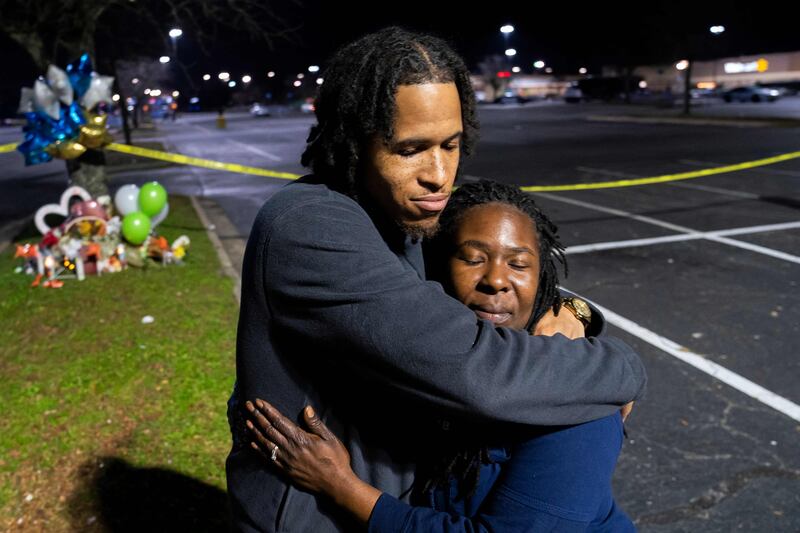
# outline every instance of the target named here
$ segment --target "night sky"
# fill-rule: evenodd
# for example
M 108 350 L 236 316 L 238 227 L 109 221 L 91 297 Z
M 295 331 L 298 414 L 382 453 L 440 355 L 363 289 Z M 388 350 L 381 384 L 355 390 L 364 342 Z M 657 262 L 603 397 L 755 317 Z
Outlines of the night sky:
M 693 52 L 697 59 L 737 55 L 800 50 L 800 35 L 794 13 L 784 4 L 749 2 L 627 1 L 588 3 L 582 2 L 478 2 L 472 3 L 407 0 L 359 2 L 310 0 L 271 2 L 294 30 L 289 39 L 278 39 L 271 50 L 263 40 L 238 31 L 223 31 L 201 47 L 193 30 L 165 16 L 152 17 L 163 21 L 164 31 L 172 26 L 184 27 L 185 33 L 178 41 L 178 55 L 193 80 L 199 80 L 203 73 L 231 72 L 233 79 L 249 73 L 255 81 L 263 79 L 269 69 L 291 78 L 312 64 L 322 65 L 337 47 L 368 32 L 394 24 L 421 31 L 432 32 L 450 41 L 466 60 L 469 67 L 476 71 L 479 60 L 488 54 L 502 54 L 505 47 L 499 28 L 505 23 L 516 26 L 508 44 L 519 52 L 515 62 L 526 72 L 532 71 L 532 61 L 542 59 L 558 74 L 575 74 L 580 66 L 598 74 L 602 65 L 671 63 Z M 104 35 L 98 36 L 97 55 L 113 56 L 113 40 L 146 34 L 148 45 L 141 48 L 142 55 L 153 58 L 170 53 L 170 42 L 146 23 L 126 18 L 106 24 Z M 29 84 L 39 72 L 22 49 L 5 36 L 0 34 L 0 60 L 8 73 L 0 78 L 0 101 L 18 98 L 18 87 Z M 711 37 L 708 28 L 721 23 L 728 30 L 720 37 Z

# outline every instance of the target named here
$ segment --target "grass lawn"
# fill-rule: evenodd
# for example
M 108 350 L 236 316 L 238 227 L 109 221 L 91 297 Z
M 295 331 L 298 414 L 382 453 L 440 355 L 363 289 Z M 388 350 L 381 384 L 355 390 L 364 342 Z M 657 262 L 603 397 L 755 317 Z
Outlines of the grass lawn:
M 169 241 L 184 233 L 192 242 L 185 265 L 126 270 L 120 273 L 65 282 L 62 289 L 29 288 L 32 277 L 14 273 L 13 249 L 5 251 L 0 258 L 0 427 L 0 530 L 22 531 L 224 531 L 227 518 L 223 465 L 230 443 L 224 407 L 234 379 L 235 338 L 238 307 L 233 296 L 233 281 L 220 275 L 217 256 L 187 197 L 170 197 L 170 215 L 158 228 Z M 144 326 L 141 318 L 151 314 L 156 322 Z

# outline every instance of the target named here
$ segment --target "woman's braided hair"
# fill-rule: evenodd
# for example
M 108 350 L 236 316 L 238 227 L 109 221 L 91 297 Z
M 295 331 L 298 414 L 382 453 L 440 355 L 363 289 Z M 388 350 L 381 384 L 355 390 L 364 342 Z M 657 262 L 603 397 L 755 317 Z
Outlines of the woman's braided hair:
M 533 326 L 549 308 L 560 309 L 557 263 L 562 263 L 566 276 L 567 265 L 563 247 L 557 235 L 557 227 L 541 210 L 530 195 L 514 186 L 490 180 L 482 180 L 463 185 L 454 192 L 440 218 L 440 230 L 432 241 L 425 244 L 426 266 L 430 278 L 440 281 L 446 288 L 449 284 L 447 270 L 448 259 L 455 250 L 454 236 L 460 220 L 473 207 L 491 203 L 498 203 L 514 207 L 529 217 L 537 233 L 540 270 L 538 290 L 528 327 Z M 470 497 L 478 485 L 481 464 L 489 464 L 489 452 L 484 438 L 475 438 L 474 427 L 462 428 L 456 421 L 439 442 L 432 461 L 421 468 L 422 475 L 416 486 L 424 492 L 440 486 L 447 487 L 452 478 L 457 482 L 460 497 Z
M 398 86 L 431 83 L 455 83 L 460 98 L 463 133 L 461 144 L 461 157 L 469 155 L 476 142 L 479 124 L 476 117 L 475 100 L 468 70 L 460 56 L 444 41 L 433 36 L 411 32 L 398 27 L 389 27 L 374 33 L 369 34 L 342 48 L 333 56 L 323 75 L 324 82 L 319 88 L 315 103 L 316 124 L 311 128 L 301 162 L 333 187 L 348 194 L 356 194 L 360 158 L 372 137 L 378 133 L 387 142 L 392 138 L 395 109 L 395 97 Z

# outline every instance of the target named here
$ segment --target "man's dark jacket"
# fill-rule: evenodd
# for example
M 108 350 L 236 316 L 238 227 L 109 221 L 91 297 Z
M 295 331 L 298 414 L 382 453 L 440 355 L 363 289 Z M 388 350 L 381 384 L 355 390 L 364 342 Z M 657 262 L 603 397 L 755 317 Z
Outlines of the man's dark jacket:
M 244 257 L 241 306 L 237 342 L 237 385 L 228 407 L 235 442 L 225 465 L 235 531 L 304 532 L 322 533 L 355 530 L 349 519 L 323 499 L 294 488 L 249 448 L 239 412 L 244 399 L 264 398 L 287 415 L 299 414 L 304 406 L 311 403 L 350 451 L 354 473 L 386 493 L 403 497 L 413 484 L 414 456 L 428 449 L 420 421 L 437 415 L 469 418 L 478 428 L 507 423 L 558 425 L 579 423 L 606 416 L 642 394 L 647 377 L 638 356 L 620 340 L 606 336 L 572 340 L 560 335 L 544 337 L 492 326 L 443 291 L 438 283 L 425 281 L 421 248 L 391 225 L 372 218 L 355 200 L 307 177 L 281 188 L 262 208 L 255 220 Z

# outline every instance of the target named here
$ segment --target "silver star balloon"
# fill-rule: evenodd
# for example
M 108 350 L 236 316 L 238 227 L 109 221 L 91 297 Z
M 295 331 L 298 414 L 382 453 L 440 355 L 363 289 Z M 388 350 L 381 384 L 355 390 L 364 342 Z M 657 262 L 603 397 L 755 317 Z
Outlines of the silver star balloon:
M 111 88 L 115 77 L 100 75 L 92 71 L 90 85 L 80 102 L 86 110 L 91 110 L 100 102 L 112 103 Z
M 23 87 L 21 91 L 18 113 L 21 114 L 31 113 L 35 112 L 34 102 L 33 97 L 33 88 Z
M 33 91 L 33 97 L 34 107 L 36 111 L 44 113 L 48 115 L 55 120 L 59 120 L 59 112 L 60 108 L 57 95 L 52 91 L 45 81 L 41 79 L 37 79 L 34 84 Z
M 54 65 L 49 65 L 46 78 L 51 88 L 56 94 L 61 102 L 68 106 L 72 104 L 74 92 L 66 72 Z

